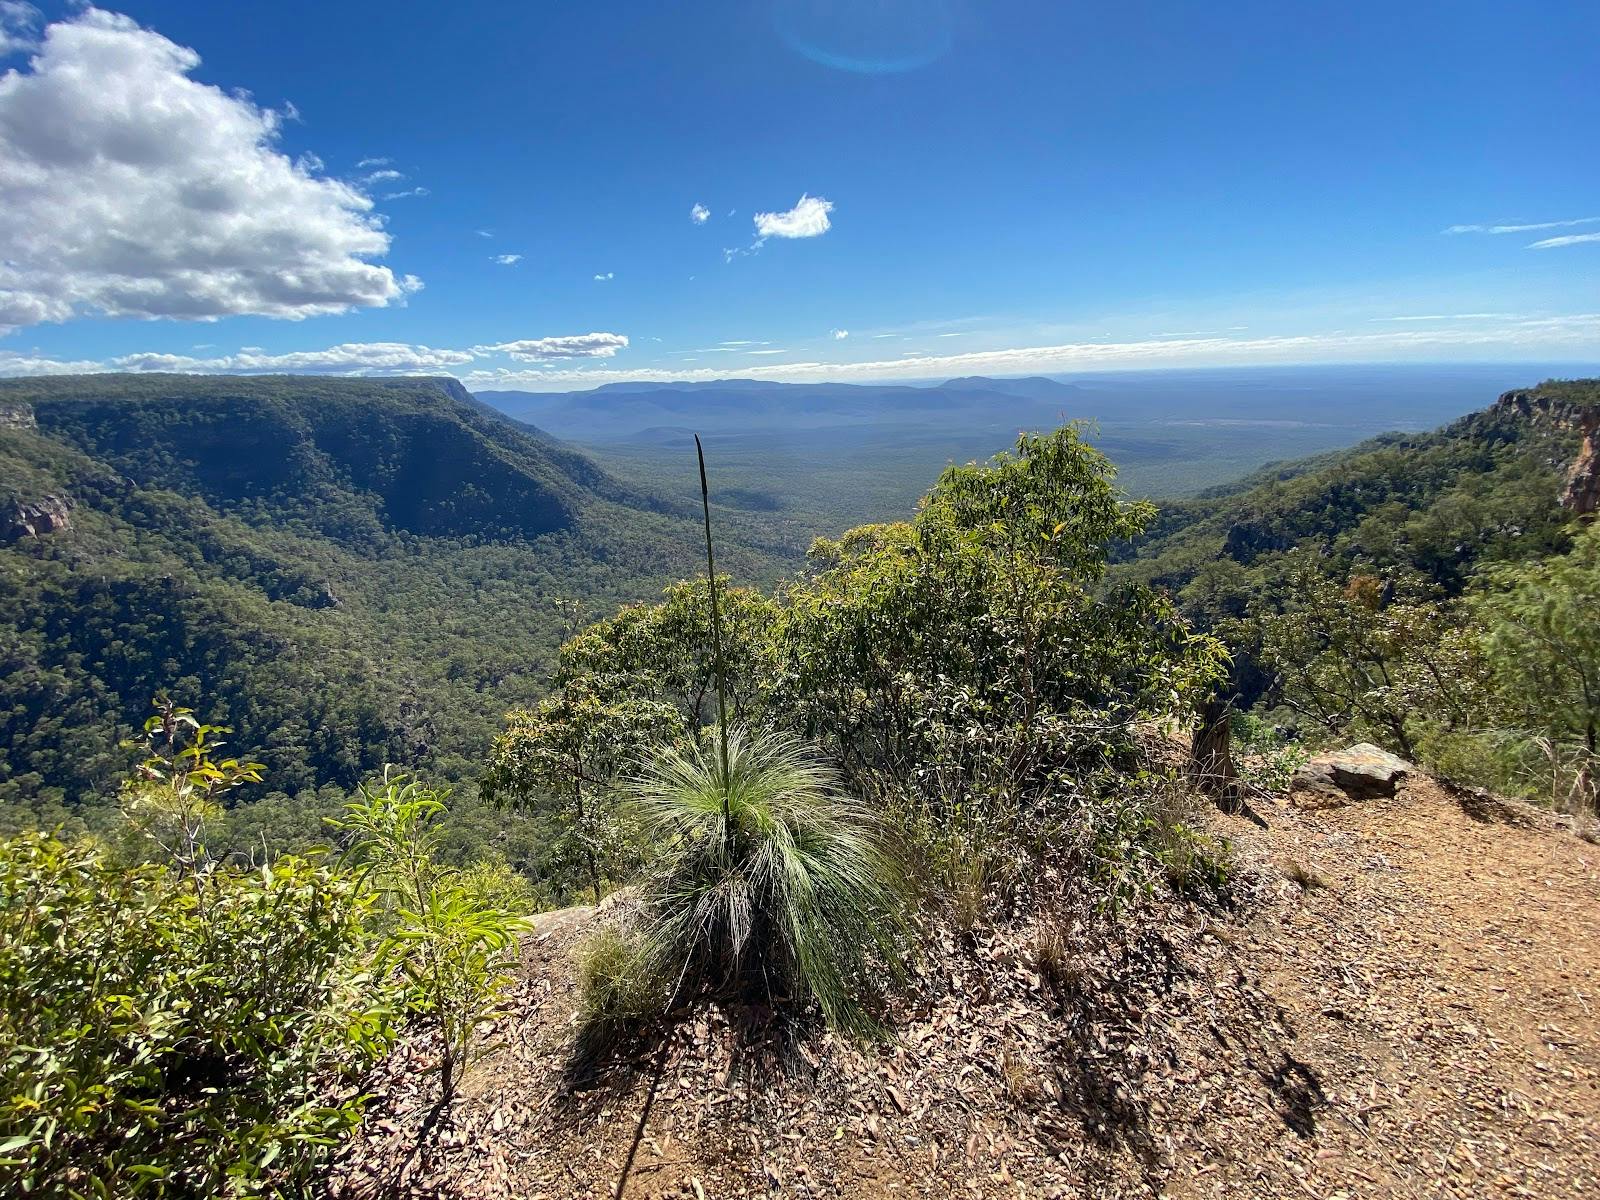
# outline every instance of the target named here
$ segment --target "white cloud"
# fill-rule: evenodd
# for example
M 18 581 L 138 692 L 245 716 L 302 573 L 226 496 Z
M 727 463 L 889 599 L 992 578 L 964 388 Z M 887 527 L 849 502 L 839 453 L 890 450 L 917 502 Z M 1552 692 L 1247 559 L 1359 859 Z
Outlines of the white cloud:
M 515 264 L 523 258 L 523 255 L 518 253 L 506 253 L 493 256 L 492 261 L 500 265 L 510 266 Z
M 26 377 L 51 375 L 100 373 L 109 369 L 105 364 L 97 361 L 66 361 L 10 351 L 0 351 L 0 377 Z
M 477 235 L 483 238 L 493 238 L 494 234 L 488 230 L 480 229 L 475 231 Z
M 593 387 L 612 382 L 698 382 L 726 378 L 752 378 L 797 382 L 911 380 L 982 374 L 999 376 L 1104 369 L 1129 369 L 1192 365 L 1218 366 L 1334 362 L 1378 362 L 1433 358 L 1443 351 L 1495 360 L 1508 354 L 1524 358 L 1570 352 L 1591 357 L 1600 339 L 1600 313 L 1519 319 L 1501 326 L 1477 326 L 1467 329 L 1418 329 L 1354 333 L 1346 332 L 1249 338 L 1216 337 L 1181 340 L 1153 339 L 1128 342 L 1087 342 L 978 351 L 950 355 L 908 354 L 892 359 L 842 363 L 800 362 L 759 366 L 681 369 L 560 368 L 538 372 L 507 370 L 467 372 L 466 386 L 558 390 Z
M 614 279 L 614 272 L 606 272 L 604 273 L 596 273 L 593 277 L 595 281 L 605 282 Z
M 401 180 L 405 178 L 404 174 L 392 168 L 384 168 L 372 171 L 362 178 L 362 183 L 368 185 L 380 182 Z
M 356 166 L 358 170 L 372 168 L 389 166 L 393 160 L 387 157 L 365 157 L 357 162 Z
M 1548 249 L 1580 244 L 1600 242 L 1600 233 L 1589 233 L 1578 235 L 1566 235 L 1545 239 L 1531 243 L 1528 248 L 1535 249 Z
M 302 372 L 353 375 L 380 374 L 438 373 L 470 363 L 477 357 L 469 351 L 447 350 L 397 343 L 349 343 L 320 350 L 269 354 L 253 346 L 229 355 L 202 357 L 164 353 L 138 353 L 100 361 L 68 362 L 0 351 L 0 376 L 109 372 L 236 373 Z
M 41 15 L 38 9 L 31 4 L 13 0 L 0 0 L 0 56 L 30 51 L 36 48 L 36 33 L 41 22 Z
M 794 207 L 786 212 L 760 212 L 754 215 L 754 224 L 759 238 L 775 237 L 793 239 L 815 237 L 827 232 L 831 226 L 829 215 L 835 206 L 828 200 L 803 194 Z
M 0 76 L 0 330 L 90 312 L 121 316 L 211 319 L 244 313 L 291 319 L 398 302 L 414 284 L 369 260 L 387 254 L 391 242 L 361 191 L 292 161 L 274 147 L 282 117 L 247 98 L 189 78 L 199 56 L 120 15 L 90 8 L 49 27 L 30 67 Z
M 1461 224 L 1448 227 L 1443 232 L 1450 235 L 1478 233 L 1499 235 L 1503 234 L 1533 232 L 1561 228 L 1567 228 L 1600 223 L 1600 215 L 1573 219 L 1531 223 L 1479 224 Z
M 698 224 L 702 224 L 706 223 L 710 216 L 710 210 L 703 204 L 699 203 L 695 203 L 690 211 L 690 218 L 693 223 Z
M 833 340 L 846 340 L 850 335 L 848 330 L 836 328 L 830 331 L 830 335 Z
M 583 358 L 610 358 L 630 344 L 627 336 L 608 332 L 593 332 L 585 334 L 528 339 L 472 347 L 475 354 L 503 353 L 520 362 L 539 362 Z
M 1370 318 L 1371 322 L 1430 322 L 1475 320 L 1512 320 L 1523 319 L 1520 314 L 1494 313 L 1465 313 L 1459 314 L 1406 315 Z
M 429 189 L 423 186 L 417 186 L 412 188 L 384 194 L 380 199 L 387 201 L 412 197 L 425 197 L 431 194 Z
M 472 362 L 476 356 L 468 351 L 437 349 L 400 343 L 347 343 L 322 350 L 269 354 L 255 350 L 244 350 L 232 355 L 204 358 L 154 353 L 133 354 L 109 360 L 112 368 L 128 371 L 211 372 L 234 373 L 292 372 L 355 374 L 436 372 Z

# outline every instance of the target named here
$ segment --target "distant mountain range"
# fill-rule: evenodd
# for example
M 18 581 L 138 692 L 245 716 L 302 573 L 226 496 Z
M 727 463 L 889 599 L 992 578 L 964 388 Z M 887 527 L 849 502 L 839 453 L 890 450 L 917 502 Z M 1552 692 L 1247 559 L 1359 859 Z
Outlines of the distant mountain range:
M 849 425 L 926 426 L 933 423 L 964 428 L 1002 427 L 1020 420 L 1055 424 L 1067 407 L 1081 401 L 1081 388 L 1046 378 L 995 380 L 972 377 L 929 387 L 864 384 L 796 384 L 740 380 L 661 384 L 637 383 L 611 384 L 589 391 L 547 394 L 483 390 L 477 397 L 507 414 L 561 437 L 581 441 L 627 440 L 646 431 L 690 428 L 703 433 L 830 428 Z
M 1427 429 L 1482 404 L 1482 399 L 1540 375 L 1541 369 L 1524 364 L 1453 367 L 1301 367 L 1105 373 L 1071 379 L 962 377 L 926 386 L 898 384 L 798 384 L 732 379 L 700 383 L 632 382 L 573 392 L 481 391 L 477 397 L 502 412 L 561 438 L 588 443 L 651 441 L 663 431 L 743 434 L 853 427 L 1012 435 L 1018 429 L 1052 427 L 1067 419 L 1088 419 L 1107 425 L 1261 423 L 1346 430 L 1345 443 L 1387 429 Z

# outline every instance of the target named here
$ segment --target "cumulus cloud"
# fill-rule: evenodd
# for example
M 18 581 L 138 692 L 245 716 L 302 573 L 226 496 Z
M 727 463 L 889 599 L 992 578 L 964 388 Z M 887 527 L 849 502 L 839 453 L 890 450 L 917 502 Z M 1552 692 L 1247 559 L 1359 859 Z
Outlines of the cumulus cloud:
M 690 210 L 690 218 L 693 223 L 698 224 L 702 224 L 706 223 L 710 216 L 710 210 L 703 204 L 699 203 L 695 203 Z
M 114 358 L 108 363 L 113 369 L 128 371 L 250 373 L 291 372 L 357 374 L 408 373 L 438 371 L 472 362 L 476 356 L 471 352 L 397 343 L 347 343 L 321 350 L 270 354 L 249 349 L 231 355 L 203 358 L 157 353 L 143 353 Z
M 150 352 L 132 354 L 101 361 L 64 361 L 10 352 L 0 352 L 0 376 L 82 373 L 137 372 L 246 374 L 284 372 L 352 375 L 437 373 L 473 362 L 476 356 L 468 351 L 441 349 L 398 343 L 348 343 L 320 350 L 270 354 L 253 347 L 231 354 L 206 357 Z
M 283 115 L 257 106 L 248 97 L 192 80 L 199 56 L 122 16 L 90 8 L 49 27 L 30 67 L 0 76 L 0 330 L 92 312 L 118 316 L 212 319 L 241 313 L 293 319 L 397 302 L 418 283 L 370 260 L 387 254 L 391 244 L 367 196 L 352 185 L 318 175 L 311 160 L 292 161 L 275 147 Z
M 41 13 L 33 5 L 15 0 L 0 0 L 0 56 L 33 50 L 36 45 L 35 36 L 41 21 Z
M 585 334 L 527 339 L 472 347 L 476 354 L 502 353 L 520 362 L 539 362 L 586 358 L 610 358 L 630 344 L 628 336 L 607 332 L 593 332 Z
M 759 238 L 775 237 L 793 239 L 815 237 L 827 232 L 831 226 L 830 214 L 834 206 L 829 200 L 803 195 L 792 209 L 782 212 L 761 212 L 754 215 L 754 224 Z
M 492 261 L 500 265 L 510 266 L 520 261 L 524 255 L 517 253 L 507 253 L 493 256 Z
M 830 335 L 833 340 L 846 340 L 849 336 L 849 331 L 845 329 L 834 329 L 830 331 Z

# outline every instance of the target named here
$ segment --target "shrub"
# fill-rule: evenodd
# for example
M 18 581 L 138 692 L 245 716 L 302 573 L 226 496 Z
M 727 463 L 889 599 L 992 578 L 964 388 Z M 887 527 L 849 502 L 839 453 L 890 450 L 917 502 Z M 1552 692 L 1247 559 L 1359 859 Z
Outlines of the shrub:
M 444 812 L 446 794 L 387 771 L 379 785 L 363 786 L 335 826 L 354 836 L 347 858 L 361 869 L 361 878 L 373 887 L 387 913 L 386 934 L 377 953 L 377 963 L 400 973 L 408 1006 L 439 1021 L 441 1102 L 453 1096 L 463 1071 L 486 1050 L 477 1041 L 478 1026 L 496 1017 L 509 979 L 516 934 L 527 924 L 522 916 L 499 906 L 493 897 L 460 872 L 440 865 L 435 857 L 439 836 L 436 821 Z
M 661 1014 L 670 996 L 671 981 L 662 979 L 650 960 L 647 944 L 637 931 L 624 926 L 605 925 L 586 941 L 578 953 L 579 1022 L 585 1031 L 602 1039 L 627 1027 Z
M 799 1005 L 814 999 L 830 1026 L 857 1036 L 877 1030 L 864 1001 L 884 972 L 898 973 L 904 885 L 882 826 L 865 806 L 841 793 L 833 772 L 809 757 L 799 742 L 782 735 L 751 736 L 740 730 L 728 731 L 725 763 L 710 747 L 663 750 L 634 785 L 635 798 L 646 827 L 661 851 L 641 886 L 643 957 L 651 973 L 674 981 L 673 999 L 708 990 L 761 995 Z
M 1286 738 L 1276 726 L 1252 713 L 1234 713 L 1232 717 L 1232 733 L 1240 781 L 1270 793 L 1280 793 L 1288 790 L 1296 773 L 1309 759 L 1311 753 L 1302 743 Z
M 320 1152 L 359 1119 L 363 1100 L 344 1084 L 385 1050 L 393 1032 L 384 993 L 360 969 L 366 902 L 350 880 L 315 861 L 287 857 L 261 870 L 184 873 L 152 865 L 127 869 L 108 864 L 94 848 L 29 834 L 0 844 L 0 1192 L 10 1195 L 115 1197 L 243 1194 L 287 1190 L 313 1173 Z

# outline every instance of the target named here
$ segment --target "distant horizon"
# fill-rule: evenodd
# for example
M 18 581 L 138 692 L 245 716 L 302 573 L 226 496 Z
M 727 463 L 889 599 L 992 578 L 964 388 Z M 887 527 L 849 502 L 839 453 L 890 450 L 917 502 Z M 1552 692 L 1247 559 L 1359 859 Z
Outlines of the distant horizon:
M 1459 0 L 1444 21 L 1425 8 L 1358 0 L 1333 16 L 1250 0 L 1061 5 L 1042 0 L 895 0 L 885 3 L 712 0 L 689 7 L 596 2 L 554 7 L 467 0 L 445 21 L 399 19 L 379 0 L 247 6 L 128 0 L 101 9 L 70 0 L 0 2 L 0 377 L 113 371 L 454 376 L 471 390 L 565 391 L 614 383 L 760 378 L 783 382 L 919 381 L 955 376 L 1390 362 L 1600 361 L 1600 170 L 1591 147 L 1600 99 L 1591 82 L 1600 6 L 1559 0 L 1508 16 L 1494 0 Z M 1537 86 L 1500 86 L 1508 63 L 1538 63 Z

